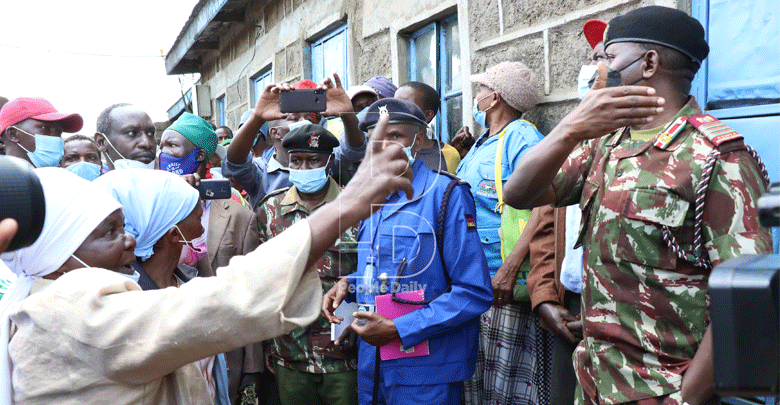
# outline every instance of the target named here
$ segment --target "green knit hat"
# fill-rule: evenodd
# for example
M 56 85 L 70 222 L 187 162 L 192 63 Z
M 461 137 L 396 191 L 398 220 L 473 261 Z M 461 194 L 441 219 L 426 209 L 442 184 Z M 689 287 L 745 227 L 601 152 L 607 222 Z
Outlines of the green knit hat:
M 185 111 L 168 129 L 176 131 L 192 142 L 197 148 L 201 148 L 206 154 L 206 161 L 210 160 L 215 152 L 218 141 L 218 137 L 207 121 L 202 118 Z

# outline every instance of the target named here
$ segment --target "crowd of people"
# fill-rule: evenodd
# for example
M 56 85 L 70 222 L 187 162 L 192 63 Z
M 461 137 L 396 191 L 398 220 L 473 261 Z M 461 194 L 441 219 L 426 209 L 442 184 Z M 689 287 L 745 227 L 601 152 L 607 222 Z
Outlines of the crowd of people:
M 579 104 L 547 135 L 523 118 L 539 101 L 537 77 L 522 61 L 503 61 L 469 78 L 476 89 L 472 116 L 483 132 L 476 137 L 465 127 L 448 144 L 438 140 L 430 123 L 439 111 L 439 92 L 422 82 L 395 83 L 381 75 L 345 90 L 337 73 L 318 84 L 307 80 L 268 85 L 234 130 L 185 112 L 159 136 L 150 115 L 133 104 L 113 104 L 99 114 L 94 136 L 80 135 L 81 115 L 60 113 L 44 98 L 17 97 L 0 108 L 0 153 L 31 164 L 44 192 L 45 220 L 40 235 L 32 245 L 0 254 L 9 285 L 0 302 L 0 403 L 7 404 L 488 404 L 584 404 L 693 405 L 716 404 L 706 282 L 713 266 L 743 253 L 772 253 L 772 237 L 757 222 L 757 202 L 769 179 L 756 153 L 734 131 L 702 110 L 690 93 L 691 81 L 709 52 L 701 24 L 680 10 L 650 5 L 606 21 L 589 20 L 582 29 L 592 54 L 578 75 Z M 280 93 L 315 87 L 325 92 L 327 108 L 322 112 L 281 113 Z M 7 219 L 0 222 L 0 253 L 12 239 L 18 224 Z M 201 185 L 230 183 L 230 192 L 215 200 Z

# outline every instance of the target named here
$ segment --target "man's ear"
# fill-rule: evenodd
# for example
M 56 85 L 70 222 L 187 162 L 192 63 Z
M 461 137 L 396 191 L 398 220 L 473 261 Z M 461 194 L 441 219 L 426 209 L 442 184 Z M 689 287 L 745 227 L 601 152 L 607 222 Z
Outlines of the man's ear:
M 107 143 L 105 137 L 102 133 L 98 132 L 96 132 L 94 136 L 95 143 L 97 144 L 100 151 L 104 153 L 107 153 Z
M 18 132 L 15 128 L 11 127 L 8 127 L 2 134 L 3 139 L 6 139 L 13 142 L 18 143 L 19 141 L 19 137 Z
M 660 57 L 659 53 L 655 50 L 649 50 L 643 58 L 642 63 L 642 76 L 644 79 L 648 79 L 652 77 L 657 73 L 660 68 Z
M 206 160 L 206 152 L 201 148 L 196 155 L 196 161 L 203 162 Z
M 429 124 L 435 116 L 436 114 L 436 112 L 432 110 L 427 110 L 424 112 L 426 119 L 426 120 Z

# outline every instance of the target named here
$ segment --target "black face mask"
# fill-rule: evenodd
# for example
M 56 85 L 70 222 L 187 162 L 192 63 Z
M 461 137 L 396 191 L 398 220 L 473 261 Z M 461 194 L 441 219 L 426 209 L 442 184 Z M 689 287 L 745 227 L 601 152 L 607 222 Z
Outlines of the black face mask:
M 606 84 L 605 87 L 619 87 L 625 85 L 622 80 L 621 72 L 629 67 L 638 61 L 644 58 L 644 55 L 643 55 L 633 61 L 622 68 L 618 70 L 614 70 L 608 67 L 607 68 L 608 71 Z M 598 70 L 588 82 L 590 89 L 593 85 L 598 75 Z M 635 84 L 641 80 L 641 78 L 634 82 L 626 85 L 631 85 Z

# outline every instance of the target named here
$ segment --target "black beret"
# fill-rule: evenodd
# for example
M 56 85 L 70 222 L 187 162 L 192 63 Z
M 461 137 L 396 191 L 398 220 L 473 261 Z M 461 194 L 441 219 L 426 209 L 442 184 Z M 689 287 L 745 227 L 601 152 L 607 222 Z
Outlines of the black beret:
M 282 146 L 290 152 L 328 153 L 332 153 L 333 149 L 339 146 L 339 141 L 333 134 L 320 125 L 307 123 L 296 127 L 287 134 L 285 136 L 282 142 Z
M 700 22 L 677 9 L 659 6 L 649 6 L 636 9 L 624 15 L 613 18 L 609 23 L 604 34 L 604 43 L 605 47 L 613 43 L 622 42 L 650 43 L 662 45 L 680 52 L 689 57 L 699 64 L 706 58 L 709 52 L 709 48 L 705 38 L 704 30 Z
M 369 107 L 364 118 L 359 125 L 360 130 L 365 131 L 376 126 L 381 114 L 389 114 L 390 118 L 389 124 L 411 124 L 427 126 L 426 117 L 420 108 L 412 102 L 393 98 L 385 98 L 377 101 Z

